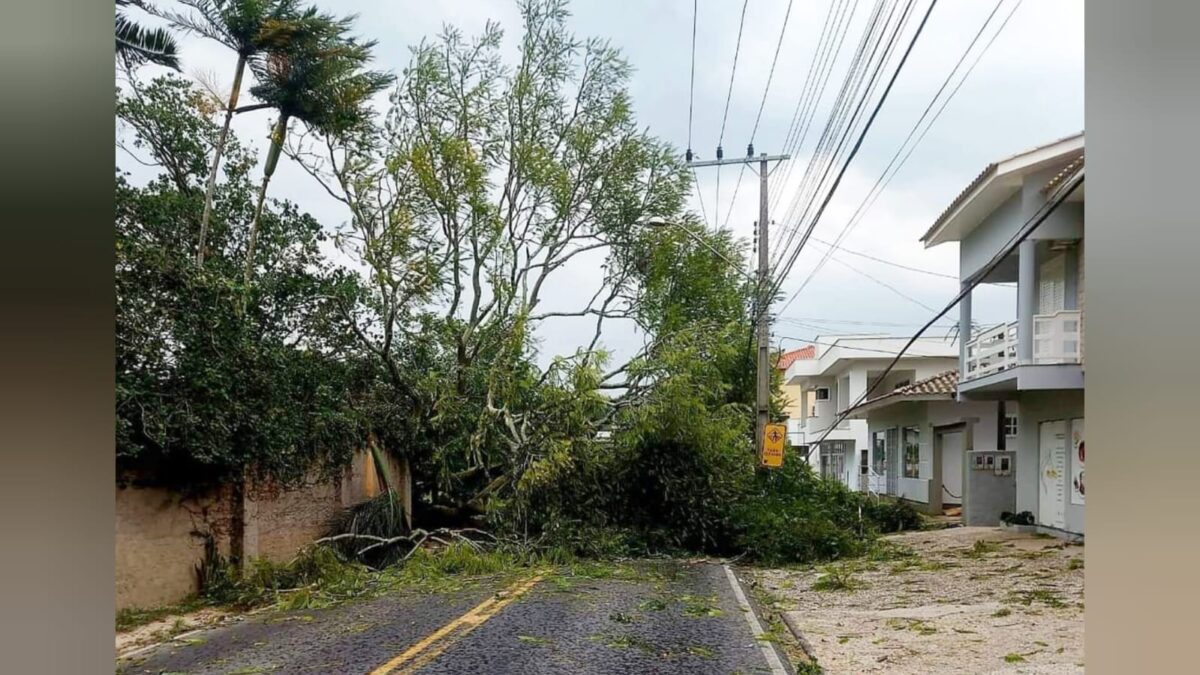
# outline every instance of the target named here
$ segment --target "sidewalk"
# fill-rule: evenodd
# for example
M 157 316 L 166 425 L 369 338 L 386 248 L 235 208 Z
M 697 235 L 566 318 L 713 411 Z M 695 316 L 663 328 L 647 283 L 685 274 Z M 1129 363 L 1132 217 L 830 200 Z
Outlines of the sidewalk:
M 996 528 L 964 527 L 888 536 L 883 551 L 869 558 L 817 568 L 757 570 L 754 579 L 778 599 L 788 625 L 801 633 L 824 671 L 832 675 L 867 673 L 911 674 L 966 673 L 1083 673 L 1083 547 L 1051 538 L 1012 533 Z

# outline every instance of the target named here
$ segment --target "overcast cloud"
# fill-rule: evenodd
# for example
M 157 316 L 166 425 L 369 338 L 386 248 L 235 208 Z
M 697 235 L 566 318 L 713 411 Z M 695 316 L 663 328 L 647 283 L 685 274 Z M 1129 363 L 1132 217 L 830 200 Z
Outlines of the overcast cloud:
M 957 273 L 957 247 L 951 243 L 926 251 L 917 239 L 986 163 L 1084 129 L 1083 0 L 1026 0 L 909 160 L 842 246 L 899 263 L 952 275 Z M 683 151 L 686 147 L 692 0 L 574 0 L 570 23 L 579 37 L 602 36 L 621 49 L 635 69 L 630 86 L 639 122 Z M 813 236 L 831 241 L 861 201 L 993 7 L 992 0 L 940 1 L 879 116 Z M 488 18 L 501 22 L 510 55 L 521 30 L 513 0 L 360 0 L 333 2 L 315 3 L 337 13 L 358 13 L 358 32 L 378 41 L 376 67 L 399 71 L 409 62 L 409 48 L 451 23 L 470 35 L 480 32 Z M 909 332 L 931 312 L 839 263 L 829 262 L 788 308 L 773 329 L 776 340 L 817 336 L 812 319 L 894 323 L 894 327 L 829 324 L 829 332 Z M 742 3 L 732 0 L 699 0 L 693 145 L 699 157 L 713 158 L 721 124 Z M 750 0 L 723 146 L 727 157 L 745 153 L 788 0 Z M 756 152 L 780 152 L 830 1 L 795 1 L 755 145 Z M 905 271 L 842 253 L 837 257 L 924 304 L 940 308 L 958 289 L 954 280 Z M 271 197 L 293 200 L 331 228 L 347 219 L 342 206 L 321 192 L 307 175 L 284 159 L 272 183 Z M 207 73 L 228 87 L 236 56 L 216 43 L 182 36 L 183 65 L 189 74 Z M 541 334 L 544 356 L 567 352 L 590 339 L 591 323 L 563 320 L 546 324 Z M 983 287 L 975 293 L 975 317 L 986 324 L 1015 317 L 1015 291 L 1004 287 Z M 758 209 L 757 179 L 747 171 L 729 218 L 729 228 L 749 240 Z M 574 264 L 548 304 L 563 304 L 598 284 L 600 259 L 592 258 Z M 784 195 L 771 218 L 782 218 L 825 117 L 822 108 L 787 184 L 771 184 Z M 234 129 L 243 140 L 263 148 L 270 123 L 268 112 L 238 116 Z M 812 244 L 803 251 L 782 290 L 789 297 L 819 260 L 826 247 Z M 831 101 L 871 3 L 862 2 L 856 9 L 855 21 L 824 100 Z M 711 225 L 715 221 L 716 169 L 701 169 L 699 186 Z M 629 327 L 605 333 L 606 346 L 625 354 L 641 342 Z M 738 170 L 726 166 L 721 173 L 720 222 L 725 220 Z M 144 179 L 148 170 L 118 154 L 119 166 Z M 1004 0 L 998 16 L 1006 16 L 1014 0 Z

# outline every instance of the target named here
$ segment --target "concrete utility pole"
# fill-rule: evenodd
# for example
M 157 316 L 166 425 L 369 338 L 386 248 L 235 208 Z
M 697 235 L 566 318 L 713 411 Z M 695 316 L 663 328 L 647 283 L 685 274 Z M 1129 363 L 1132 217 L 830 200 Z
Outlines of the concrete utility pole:
M 721 166 L 727 164 L 759 164 L 760 194 L 759 219 L 757 223 L 757 254 L 758 258 L 756 304 L 757 315 L 756 328 L 757 351 L 756 384 L 756 414 L 755 441 L 756 451 L 761 453 L 766 425 L 769 420 L 770 390 L 771 374 L 769 332 L 769 299 L 766 295 L 769 269 L 768 231 L 768 185 L 769 163 L 791 159 L 787 154 L 770 156 L 764 153 L 754 158 L 753 146 L 749 145 L 745 158 L 724 159 L 722 149 L 718 148 L 718 159 L 706 161 L 691 161 L 691 151 L 688 152 L 688 164 L 692 167 Z

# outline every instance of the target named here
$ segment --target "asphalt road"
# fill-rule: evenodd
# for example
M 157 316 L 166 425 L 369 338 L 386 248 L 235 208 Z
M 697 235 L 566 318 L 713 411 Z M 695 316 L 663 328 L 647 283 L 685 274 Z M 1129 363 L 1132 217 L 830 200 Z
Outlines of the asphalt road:
M 256 616 L 237 623 L 186 636 L 118 664 L 118 673 L 373 673 L 593 674 L 598 673 L 792 673 L 786 657 L 766 641 L 757 639 L 724 566 L 706 563 L 639 563 L 627 574 L 573 574 L 567 568 L 478 584 L 469 589 L 437 594 L 414 592 L 399 593 L 329 609 Z

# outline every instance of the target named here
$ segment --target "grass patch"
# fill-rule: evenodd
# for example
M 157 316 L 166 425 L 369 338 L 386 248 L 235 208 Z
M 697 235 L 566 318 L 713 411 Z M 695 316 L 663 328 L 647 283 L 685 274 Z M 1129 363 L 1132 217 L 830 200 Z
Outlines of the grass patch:
M 1020 654 L 1016 653 L 1009 653 L 1004 656 L 1003 659 L 1006 663 L 1019 663 L 1027 661 L 1024 656 Z
M 634 623 L 637 619 L 633 615 L 620 612 L 614 612 L 609 615 L 609 619 L 617 623 L 626 624 Z
M 535 645 L 546 645 L 552 643 L 549 639 L 541 637 L 528 635 L 518 635 L 517 637 L 520 642 Z
M 116 632 L 125 632 L 137 627 L 175 615 L 190 613 L 212 604 L 207 599 L 200 597 L 195 597 L 178 604 L 148 609 L 138 608 L 126 608 L 116 612 L 115 623 Z M 177 620 L 177 625 L 182 620 Z
M 823 574 L 811 585 L 811 590 L 822 591 L 850 591 L 865 587 L 864 583 L 854 578 L 854 570 L 850 565 L 825 566 Z
M 938 632 L 937 628 L 920 619 L 910 619 L 894 618 L 887 621 L 887 625 L 894 630 L 910 630 L 916 632 L 921 635 L 931 635 Z
M 666 609 L 668 605 L 666 601 L 660 598 L 650 598 L 638 604 L 639 611 L 661 611 Z
M 720 616 L 724 613 L 717 605 L 717 596 L 700 596 L 684 595 L 680 599 L 684 605 L 683 612 L 683 616 L 691 618 L 715 617 Z
M 969 549 L 965 549 L 962 553 L 963 557 L 978 559 L 985 557 L 990 554 L 996 553 L 1001 551 L 1002 547 L 999 542 L 984 540 L 977 540 Z
M 660 650 L 656 645 L 644 639 L 634 635 L 620 635 L 607 638 L 605 645 L 614 648 L 626 649 L 633 648 L 648 654 L 657 654 Z
M 992 617 L 999 618 L 1006 617 L 1012 614 L 1011 609 L 1007 608 L 1000 608 L 991 614 Z
M 1068 606 L 1055 591 L 1044 589 L 1034 589 L 1036 590 L 1016 591 L 1009 592 L 1009 601 L 1027 606 L 1033 605 L 1034 601 L 1053 608 L 1062 608 Z
M 687 653 L 704 659 L 710 659 L 715 658 L 716 652 L 712 649 L 708 647 L 696 645 L 687 647 Z
M 1067 566 L 1067 570 L 1072 571 L 1082 569 L 1084 568 L 1084 562 L 1083 558 L 1071 558 Z

